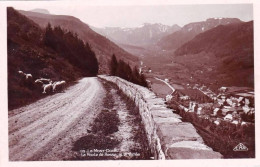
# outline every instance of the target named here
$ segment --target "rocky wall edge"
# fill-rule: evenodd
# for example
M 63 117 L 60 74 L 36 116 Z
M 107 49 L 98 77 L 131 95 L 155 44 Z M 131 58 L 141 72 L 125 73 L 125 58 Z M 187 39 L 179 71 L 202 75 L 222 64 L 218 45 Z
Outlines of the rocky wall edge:
M 146 88 L 132 83 L 118 77 L 112 76 L 100 75 L 99 77 L 103 79 L 111 82 L 116 84 L 120 90 L 122 90 L 127 96 L 133 100 L 139 109 L 140 114 L 144 125 L 149 145 L 153 154 L 155 159 L 215 159 L 222 158 L 221 154 L 212 150 L 210 147 L 206 146 L 203 140 L 194 127 L 191 123 L 186 122 L 182 122 L 181 117 L 177 114 L 174 113 L 172 109 L 168 109 L 165 102 L 162 98 L 158 98 L 153 92 Z

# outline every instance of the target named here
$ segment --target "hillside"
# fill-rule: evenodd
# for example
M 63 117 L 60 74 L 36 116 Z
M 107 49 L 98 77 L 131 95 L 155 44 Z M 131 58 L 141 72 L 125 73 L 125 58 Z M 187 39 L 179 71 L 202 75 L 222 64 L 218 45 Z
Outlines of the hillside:
M 93 30 L 107 37 L 113 41 L 118 44 L 128 45 L 139 46 L 143 46 L 152 45 L 157 43 L 159 39 L 174 32 L 179 30 L 181 28 L 177 25 L 170 26 L 157 23 L 155 24 L 146 23 L 139 27 L 127 28 L 114 27 L 98 28 L 93 27 Z
M 203 71 L 203 77 L 208 76 L 212 81 L 213 79 L 222 84 L 227 85 L 245 86 L 254 87 L 254 62 L 253 39 L 253 21 L 249 22 L 225 25 L 221 25 L 198 35 L 190 41 L 186 43 L 176 50 L 175 53 L 176 59 L 183 59 L 180 57 L 185 57 L 186 61 L 186 65 L 190 66 L 194 69 L 200 65 L 204 65 L 199 68 Z M 194 57 L 191 59 L 188 57 Z
M 242 22 L 238 19 L 234 18 L 210 18 L 205 21 L 199 22 L 190 23 L 181 28 L 180 30 L 173 33 L 162 38 L 157 44 L 159 46 L 163 49 L 170 50 L 174 50 L 181 46 L 181 45 L 194 38 L 195 36 L 208 30 L 218 26 L 219 25 L 224 25 Z
M 109 70 L 108 65 L 110 60 L 112 56 L 112 54 L 115 54 L 118 58 L 130 63 L 130 65 L 135 65 L 135 62 L 138 62 L 138 58 L 125 51 L 109 40 L 105 37 L 99 34 L 94 31 L 86 24 L 81 21 L 77 18 L 71 16 L 59 15 L 55 15 L 45 14 L 27 11 L 19 11 L 23 14 L 32 20 L 36 23 L 40 25 L 41 28 L 45 28 L 49 22 L 52 26 L 61 26 L 61 28 L 72 31 L 73 32 L 78 34 L 79 38 L 88 43 L 95 53 L 97 57 L 99 64 L 100 70 L 99 68 L 99 73 L 108 73 Z
M 69 32 L 64 32 L 60 27 L 53 28 L 49 25 L 45 30 L 42 30 L 39 25 L 38 25 L 28 18 L 12 8 L 7 8 L 8 52 L 8 103 L 9 109 L 15 108 L 29 103 L 43 97 L 42 90 L 38 85 L 35 85 L 34 80 L 42 77 L 57 81 L 64 80 L 69 84 L 73 82 L 77 79 L 84 76 L 95 76 L 98 71 L 98 63 L 94 53 L 87 44 L 85 44 L 73 34 Z M 17 72 L 22 71 L 27 74 L 31 74 L 33 78 L 26 79 Z

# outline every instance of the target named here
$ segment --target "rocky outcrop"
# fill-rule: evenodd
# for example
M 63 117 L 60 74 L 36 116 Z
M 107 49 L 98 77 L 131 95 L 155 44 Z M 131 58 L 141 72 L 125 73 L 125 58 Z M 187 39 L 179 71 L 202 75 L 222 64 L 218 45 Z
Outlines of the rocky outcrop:
M 155 159 L 207 159 L 220 158 L 223 156 L 219 153 L 214 151 L 210 148 L 204 144 L 203 140 L 191 123 L 183 122 L 182 121 L 180 116 L 174 113 L 172 109 L 168 109 L 165 102 L 162 98 L 158 98 L 155 94 L 146 88 L 131 83 L 118 77 L 110 76 L 105 76 L 103 75 L 99 77 L 108 81 L 115 83 L 128 97 L 132 99 L 139 108 L 140 114 L 145 127 L 146 132 L 148 140 L 150 147 Z

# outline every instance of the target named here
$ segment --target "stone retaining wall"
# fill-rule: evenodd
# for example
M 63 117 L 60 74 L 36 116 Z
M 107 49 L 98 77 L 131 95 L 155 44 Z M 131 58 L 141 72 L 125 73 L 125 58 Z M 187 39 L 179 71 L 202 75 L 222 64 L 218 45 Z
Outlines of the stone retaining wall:
M 102 75 L 98 77 L 114 83 L 130 98 L 134 101 L 139 108 L 140 114 L 145 127 L 146 132 L 150 147 L 155 159 L 207 159 L 220 158 L 223 156 L 219 153 L 214 151 L 210 148 L 204 144 L 203 140 L 191 123 L 182 122 L 181 117 L 177 114 L 173 113 L 173 110 L 167 108 L 165 102 L 162 98 L 158 98 L 155 94 L 146 88 L 131 83 L 118 77 Z

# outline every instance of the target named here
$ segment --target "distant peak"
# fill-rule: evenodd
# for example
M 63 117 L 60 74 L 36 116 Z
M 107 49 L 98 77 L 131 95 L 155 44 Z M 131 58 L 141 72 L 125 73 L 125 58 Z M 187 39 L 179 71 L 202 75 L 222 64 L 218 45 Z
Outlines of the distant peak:
M 219 20 L 227 20 L 240 21 L 240 19 L 236 18 L 227 18 L 217 17 L 213 17 L 215 18 L 210 18 L 205 21 Z
M 174 24 L 170 27 L 176 27 L 181 28 L 178 24 Z
M 142 26 L 152 26 L 150 25 L 154 26 L 152 25 L 162 26 L 166 26 L 166 25 L 159 23 L 143 23 Z
M 213 19 L 218 20 L 222 20 L 224 18 L 220 17 L 213 17 L 215 18 L 210 18 Z
M 50 12 L 48 10 L 44 9 L 36 8 L 38 9 L 29 10 L 32 12 L 40 13 L 45 14 L 50 14 Z

